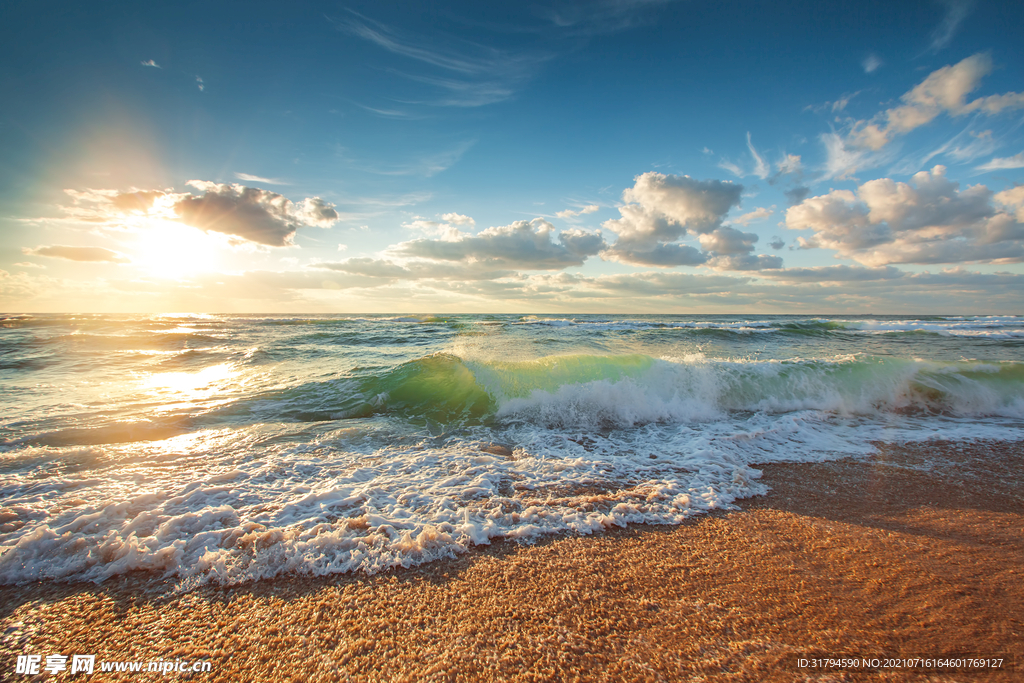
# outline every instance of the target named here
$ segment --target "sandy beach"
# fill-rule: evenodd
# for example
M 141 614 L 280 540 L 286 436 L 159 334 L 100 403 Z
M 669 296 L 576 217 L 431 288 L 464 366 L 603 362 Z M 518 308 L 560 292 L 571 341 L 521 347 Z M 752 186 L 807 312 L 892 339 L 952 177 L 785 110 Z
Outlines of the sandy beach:
M 97 666 L 91 680 L 135 680 L 160 674 L 99 673 L 99 661 L 210 661 L 210 673 L 176 673 L 171 678 L 217 681 L 258 680 L 516 680 L 700 681 L 839 680 L 1019 680 L 1024 659 L 1024 483 L 1024 445 L 1019 443 L 884 445 L 871 459 L 809 464 L 776 464 L 762 468 L 771 494 L 742 501 L 742 510 L 705 515 L 678 527 L 637 526 L 588 537 L 562 536 L 528 546 L 505 542 L 478 548 L 453 560 L 371 576 L 292 577 L 226 588 L 208 587 L 181 595 L 167 595 L 167 585 L 145 574 L 116 578 L 101 585 L 43 583 L 0 589 L 3 678 L 30 680 L 14 674 L 16 655 L 95 654 Z M 824 670 L 798 666 L 798 659 L 817 655 L 877 659 L 958 656 L 1003 658 L 1003 670 Z

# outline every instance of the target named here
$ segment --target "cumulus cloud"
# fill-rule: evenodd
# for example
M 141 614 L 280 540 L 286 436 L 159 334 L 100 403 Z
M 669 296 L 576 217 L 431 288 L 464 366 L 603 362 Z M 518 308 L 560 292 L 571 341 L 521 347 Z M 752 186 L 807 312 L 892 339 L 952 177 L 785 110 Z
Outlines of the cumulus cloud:
M 777 237 L 773 237 L 772 241 L 768 243 L 768 246 L 774 250 L 778 250 L 782 249 L 785 245 L 785 241 L 780 238 L 776 236 Z
M 475 226 L 475 220 L 468 216 L 455 213 L 445 213 L 440 217 L 446 222 L 453 225 L 464 226 L 468 226 L 470 227 Z
M 880 113 L 870 120 L 855 122 L 848 138 L 849 142 L 857 146 L 877 151 L 898 135 L 902 135 L 927 124 L 943 113 L 959 116 L 977 112 L 992 115 L 1008 110 L 1024 108 L 1024 93 L 1013 92 L 983 97 L 968 101 L 966 97 L 980 86 L 982 78 L 992 71 L 992 58 L 984 52 L 970 56 L 954 65 L 944 67 L 933 72 L 923 81 L 901 97 L 903 104 Z
M 910 184 L 883 178 L 864 183 L 855 191 L 835 190 L 825 195 L 809 198 L 786 211 L 786 226 L 792 229 L 808 229 L 814 231 L 811 238 L 798 237 L 801 248 L 835 248 L 838 256 L 852 259 L 869 266 L 881 266 L 892 263 L 921 263 L 999 262 L 1020 261 L 1024 256 L 1024 226 L 1015 215 L 998 209 L 993 201 L 1011 207 L 1016 195 L 996 195 L 982 184 L 959 190 L 959 184 L 946 179 L 944 166 L 936 166 L 929 172 L 915 173 Z
M 1002 170 L 1024 168 L 1024 152 L 1011 157 L 995 158 L 984 164 L 980 165 L 975 169 L 981 171 Z
M 581 215 L 593 213 L 598 211 L 600 206 L 593 204 L 582 207 L 580 210 L 565 210 L 556 212 L 556 216 L 563 219 L 580 216 Z
M 401 224 L 405 228 L 418 231 L 430 236 L 437 237 L 443 240 L 451 241 L 460 239 L 464 234 L 454 225 L 449 221 L 435 221 L 416 216 L 412 221 Z
M 698 239 L 704 251 L 713 252 L 717 254 L 743 254 L 748 253 L 753 249 L 753 245 L 758 239 L 757 234 L 742 232 L 728 226 L 723 226 L 711 232 L 700 235 Z
M 83 247 L 58 245 L 42 246 L 33 249 L 26 248 L 22 250 L 26 255 L 39 256 L 81 262 L 127 263 L 131 260 L 121 253 L 101 247 Z
M 421 239 L 400 243 L 391 250 L 396 256 L 441 261 L 454 261 L 485 264 L 489 267 L 521 268 L 529 270 L 551 270 L 581 265 L 588 256 L 596 254 L 607 246 L 601 234 L 575 230 L 562 231 L 554 241 L 556 230 L 552 224 L 540 218 L 529 221 L 516 221 L 509 225 L 488 228 L 475 235 L 461 233 L 448 239 L 435 240 Z
M 244 241 L 278 247 L 290 245 L 299 227 L 329 227 L 341 218 L 334 206 L 315 196 L 295 202 L 277 193 L 236 184 L 223 184 L 193 179 L 187 184 L 201 191 L 203 195 L 194 195 L 190 192 L 176 193 L 169 190 L 64 190 L 74 201 L 74 206 L 64 208 L 65 212 L 76 219 L 100 223 L 119 223 L 135 216 L 146 216 L 182 222 L 202 230 L 223 233 Z
M 110 197 L 110 204 L 116 210 L 122 213 L 148 213 L 154 206 L 157 200 L 167 195 L 167 193 L 160 191 L 129 191 L 131 192 L 116 193 Z
M 1011 211 L 1014 211 L 1016 219 L 1019 223 L 1024 223 L 1024 185 L 1019 185 L 1014 187 L 1000 192 L 994 195 L 994 200 Z
M 203 196 L 184 196 L 175 203 L 173 208 L 182 222 L 204 230 L 223 233 L 254 243 L 277 247 L 290 246 L 297 230 L 303 226 L 327 227 L 339 219 L 334 208 L 316 197 L 308 198 L 297 204 L 277 193 L 235 184 L 230 185 L 192 179 L 188 184 L 204 192 Z
M 619 207 L 620 218 L 606 221 L 603 226 L 618 235 L 618 239 L 612 247 L 602 253 L 603 257 L 626 263 L 657 266 L 698 265 L 706 261 L 707 256 L 693 247 L 674 243 L 688 234 L 697 236 L 710 234 L 720 228 L 727 213 L 741 201 L 742 185 L 716 180 L 699 181 L 687 176 L 666 175 L 655 172 L 649 172 L 636 177 L 634 186 L 623 191 L 624 206 Z

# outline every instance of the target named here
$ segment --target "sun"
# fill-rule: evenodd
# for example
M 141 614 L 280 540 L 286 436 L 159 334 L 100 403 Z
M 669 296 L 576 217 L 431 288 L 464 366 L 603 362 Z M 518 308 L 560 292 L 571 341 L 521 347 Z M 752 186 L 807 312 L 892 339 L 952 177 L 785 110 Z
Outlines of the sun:
M 174 221 L 159 218 L 147 217 L 138 222 L 133 262 L 148 274 L 159 277 L 177 279 L 217 270 L 221 265 L 223 251 L 225 247 L 222 240 L 199 229 Z

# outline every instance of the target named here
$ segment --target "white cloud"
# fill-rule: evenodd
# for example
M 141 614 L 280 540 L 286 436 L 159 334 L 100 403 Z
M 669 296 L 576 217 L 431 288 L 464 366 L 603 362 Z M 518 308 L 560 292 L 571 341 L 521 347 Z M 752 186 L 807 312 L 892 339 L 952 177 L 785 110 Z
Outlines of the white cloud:
M 732 223 L 738 224 L 746 226 L 751 222 L 769 217 L 775 212 L 772 209 L 761 207 L 731 220 Z
M 235 177 L 240 180 L 247 182 L 254 182 L 273 185 L 289 185 L 290 183 L 278 179 L 266 178 L 254 175 L 244 173 L 236 172 Z
M 958 161 L 965 162 L 993 153 L 998 145 L 992 137 L 992 130 L 987 130 L 979 132 L 968 131 L 969 136 L 974 140 L 962 145 L 958 142 L 962 138 L 963 133 L 957 135 L 951 142 L 949 148 L 941 150 Z
M 465 235 L 456 227 L 459 223 L 447 220 L 441 221 L 432 221 L 421 217 L 417 217 L 408 223 L 402 223 L 403 227 L 421 232 L 426 235 L 437 237 L 446 241 L 451 241 L 460 239 Z M 462 222 L 461 224 L 475 225 L 475 221 L 469 219 L 469 223 Z M 447 216 L 454 214 L 445 214 Z
M 431 100 L 417 103 L 404 98 L 409 104 L 427 104 L 435 106 L 476 107 L 496 103 L 510 98 L 533 74 L 539 65 L 549 58 L 549 54 L 500 50 L 476 42 L 460 41 L 441 35 L 421 36 L 405 35 L 393 28 L 349 10 L 351 17 L 336 22 L 337 28 L 375 44 L 387 51 L 441 71 L 442 76 L 414 74 L 390 70 L 406 79 L 425 84 L 442 92 Z
M 486 261 L 463 261 L 459 262 L 419 260 L 409 260 L 398 262 L 388 259 L 377 259 L 362 257 L 334 263 L 316 263 L 311 268 L 325 269 L 389 281 L 406 280 L 422 280 L 469 281 L 492 280 L 518 276 L 517 271 Z
M 314 196 L 296 203 L 277 193 L 236 184 L 230 185 L 192 179 L 187 183 L 205 193 L 198 196 L 188 193 L 175 193 L 168 190 L 90 190 L 84 191 L 64 190 L 75 201 L 73 206 L 63 208 L 68 215 L 77 220 L 123 227 L 127 219 L 143 216 L 179 221 L 203 230 L 226 234 L 248 242 L 270 246 L 288 246 L 299 227 L 329 227 L 340 218 L 333 206 Z
M 863 61 L 862 64 L 865 73 L 872 73 L 882 66 L 883 62 L 878 56 L 871 52 Z
M 141 65 L 160 69 L 163 68 L 153 60 L 151 59 L 144 61 L 140 62 Z
M 474 236 L 460 233 L 452 239 L 433 240 L 421 239 L 401 243 L 389 250 L 396 256 L 442 261 L 455 261 L 484 264 L 488 268 L 519 268 L 529 270 L 552 270 L 581 265 L 587 257 L 596 254 L 607 246 L 600 234 L 568 229 L 558 234 L 558 240 L 554 241 L 556 229 L 552 224 L 540 218 L 529 221 L 517 221 L 509 225 L 488 228 Z
M 781 161 L 776 164 L 779 174 L 793 174 L 802 171 L 801 156 L 787 153 Z
M 297 230 L 303 226 L 328 227 L 339 219 L 336 210 L 318 197 L 308 198 L 296 204 L 282 195 L 264 190 L 237 185 L 220 184 L 201 180 L 192 180 L 186 183 L 204 192 L 200 197 L 188 195 L 175 202 L 174 210 L 182 222 L 204 230 L 224 233 L 254 243 L 277 247 L 290 245 Z
M 753 175 L 762 179 L 767 178 L 770 173 L 771 168 L 771 164 L 763 158 L 753 145 L 751 133 L 747 131 L 746 140 L 748 149 L 751 155 L 753 165 L 749 172 L 745 170 L 738 165 L 724 159 L 719 162 L 720 167 L 741 178 L 749 175 Z
M 447 223 L 460 226 L 475 226 L 475 220 L 471 217 L 456 213 L 445 213 L 440 217 Z
M 606 221 L 602 226 L 618 235 L 618 240 L 611 248 L 602 253 L 602 257 L 626 263 L 665 266 L 702 264 L 708 257 L 692 247 L 673 243 L 688 234 L 697 236 L 712 233 L 721 226 L 725 217 L 731 209 L 739 204 L 743 186 L 717 180 L 698 181 L 688 176 L 665 175 L 655 172 L 649 172 L 636 177 L 634 186 L 623 191 L 624 206 L 619 207 L 620 218 Z
M 995 201 L 1014 212 L 1018 222 L 1024 224 L 1024 185 L 1019 185 L 1014 187 L 1000 192 L 994 195 Z
M 763 159 L 757 151 L 752 142 L 751 133 L 748 131 L 746 136 L 748 148 L 754 161 L 753 175 L 763 179 L 769 175 L 770 171 L 770 164 Z
M 779 269 L 783 267 L 783 261 L 781 257 L 765 255 L 741 254 L 723 256 L 716 256 L 709 259 L 707 265 L 717 271 L 757 271 L 769 269 Z
M 123 254 L 112 250 L 100 247 L 85 247 L 58 245 L 42 246 L 33 249 L 26 248 L 21 251 L 27 255 L 55 258 L 79 262 L 129 263 L 130 259 Z
M 1024 152 L 1011 157 L 995 158 L 986 163 L 976 167 L 976 170 L 985 171 L 1013 169 L 1024 168 Z
M 840 134 L 832 132 L 820 136 L 826 155 L 823 178 L 840 180 L 852 178 L 854 173 L 861 169 L 875 167 L 888 160 L 892 156 L 884 152 L 874 152 L 848 144 L 847 140 Z
M 933 72 L 923 81 L 901 97 L 903 104 L 880 113 L 869 121 L 856 121 L 847 140 L 854 145 L 877 151 L 897 136 L 905 134 L 929 123 L 941 114 L 946 113 L 956 116 L 977 112 L 993 115 L 1001 112 L 1024 107 L 1024 93 L 1013 92 L 979 98 L 967 102 L 967 96 L 979 87 L 982 78 L 992 71 L 992 61 L 987 53 L 977 53 L 954 65 L 944 67 Z
M 566 210 L 560 211 L 555 214 L 557 217 L 565 219 L 582 215 L 594 213 L 598 211 L 600 206 L 593 204 L 582 207 L 580 210 Z
M 764 277 L 783 282 L 806 282 L 811 283 L 834 282 L 857 282 L 900 279 L 905 276 L 906 272 L 892 266 L 870 268 L 842 265 L 804 268 L 790 268 L 777 270 L 763 274 Z
M 864 182 L 855 193 L 848 190 L 834 190 L 828 194 L 807 199 L 787 211 L 786 224 L 790 229 L 809 229 L 815 231 L 811 238 L 798 238 L 801 248 L 834 248 L 840 257 L 849 258 L 869 266 L 880 266 L 892 263 L 1010 262 L 1024 260 L 1024 225 L 1012 215 L 995 207 L 993 200 L 1007 205 L 1015 196 L 999 194 L 1008 201 L 1001 200 L 983 185 L 972 186 L 960 191 L 959 184 L 946 179 L 944 166 L 936 166 L 932 171 L 914 174 L 911 185 L 885 178 Z
M 197 85 L 199 91 L 203 91 L 205 90 L 205 86 L 204 82 L 202 78 L 198 76 L 195 77 L 195 78 Z
M 701 234 L 698 239 L 704 251 L 727 255 L 749 253 L 753 248 L 753 244 L 759 240 L 758 236 L 753 233 L 745 233 L 728 226 L 723 226 L 709 233 Z
M 808 105 L 804 107 L 804 111 L 812 111 L 816 113 L 822 113 L 828 111 L 835 113 L 844 110 L 851 100 L 863 91 L 857 91 L 855 92 L 841 95 L 836 101 L 827 101 L 821 104 L 815 105 Z
M 725 160 L 721 160 L 718 164 L 719 167 L 723 169 L 728 171 L 737 177 L 741 178 L 747 175 L 739 166 L 731 162 Z
M 937 51 L 945 47 L 951 40 L 959 26 L 973 8 L 974 0 L 941 0 L 942 4 L 946 5 L 946 12 L 941 22 L 932 33 L 932 41 L 930 47 L 931 51 Z

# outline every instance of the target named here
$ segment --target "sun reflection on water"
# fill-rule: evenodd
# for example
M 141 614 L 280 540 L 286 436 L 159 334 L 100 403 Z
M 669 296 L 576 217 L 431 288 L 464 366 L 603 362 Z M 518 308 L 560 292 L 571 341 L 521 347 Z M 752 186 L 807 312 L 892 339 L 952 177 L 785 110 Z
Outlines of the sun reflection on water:
M 191 403 L 208 402 L 218 394 L 226 392 L 230 382 L 242 374 L 229 363 L 222 363 L 194 372 L 171 372 L 153 373 L 145 377 L 142 381 L 143 388 L 165 400 L 170 399 L 175 403 L 161 405 L 160 410 L 184 407 Z M 230 400 L 226 398 L 216 404 Z

